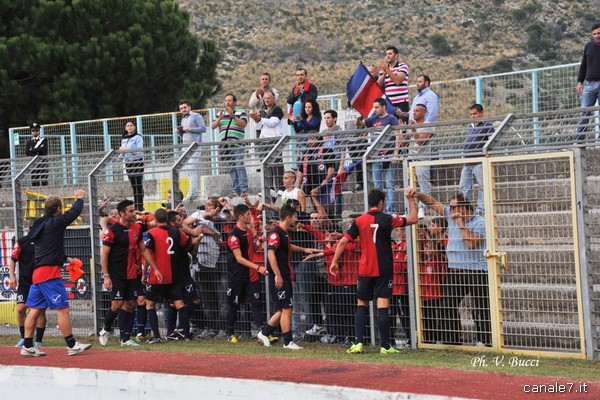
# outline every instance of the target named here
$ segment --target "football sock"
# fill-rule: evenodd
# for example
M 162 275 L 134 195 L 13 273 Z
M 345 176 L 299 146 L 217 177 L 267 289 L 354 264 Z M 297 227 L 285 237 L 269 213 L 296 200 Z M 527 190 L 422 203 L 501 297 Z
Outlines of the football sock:
M 356 340 L 355 344 L 362 343 L 366 326 L 368 313 L 368 308 L 365 306 L 357 306 L 355 317 L 355 340 Z
M 35 341 L 38 342 L 42 342 L 45 331 L 45 327 L 43 328 L 41 328 L 37 327 L 36 330 L 35 337 Z
M 24 326 L 19 326 L 20 337 L 23 338 L 24 338 L 25 331 Z
M 69 348 L 73 348 L 75 346 L 76 342 L 73 335 L 72 334 L 64 338 L 66 343 Z
M 153 333 L 153 337 L 156 338 L 160 338 L 159 324 L 156 309 L 152 308 L 154 309 L 151 309 L 147 310 L 147 315 L 149 323 Z
M 179 323 L 181 329 L 182 327 L 184 334 L 185 338 L 189 338 L 190 334 L 190 315 L 187 307 L 184 306 L 178 310 L 177 311 L 177 312 L 179 316 Z
M 137 316 L 136 314 L 137 322 L 137 333 L 140 334 L 145 335 L 145 329 L 147 318 L 147 311 L 145 305 L 138 305 L 137 308 Z
M 24 338 L 24 347 L 29 348 L 33 347 L 33 338 Z
M 252 318 L 257 328 L 259 328 L 263 326 L 264 322 L 262 311 L 262 305 L 259 303 L 251 303 L 251 310 Z
M 176 329 L 177 319 L 177 311 L 175 307 L 171 306 L 169 306 L 167 315 L 167 319 L 166 323 L 167 327 L 167 332 L 168 334 L 172 333 Z
M 381 343 L 381 347 L 388 349 L 390 348 L 390 321 L 388 308 L 378 308 L 378 313 L 377 320 L 380 338 Z
M 126 338 L 125 329 L 125 312 L 121 309 L 118 313 L 117 318 L 117 324 L 119 329 L 121 342 L 125 342 L 130 338 Z
M 234 334 L 234 329 L 237 318 L 238 311 L 238 307 L 234 305 L 230 304 L 229 305 L 226 318 L 227 322 L 227 332 L 228 336 L 230 336 Z
M 118 316 L 120 312 L 115 312 L 111 309 L 108 309 L 105 314 L 104 327 L 103 327 L 105 331 L 111 332 L 114 321 Z
M 290 331 L 284 332 L 283 335 L 284 343 L 286 346 L 291 342 L 293 341 L 293 335 L 291 329 Z
M 271 335 L 275 330 L 275 327 L 273 327 L 267 323 L 267 324 L 264 325 L 262 331 L 263 335 L 267 336 L 267 337 Z

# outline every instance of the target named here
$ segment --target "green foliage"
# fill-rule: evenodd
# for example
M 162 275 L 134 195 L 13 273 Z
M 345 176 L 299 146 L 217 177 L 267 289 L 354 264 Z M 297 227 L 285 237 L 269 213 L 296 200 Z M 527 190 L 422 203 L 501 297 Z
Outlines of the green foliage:
M 433 49 L 434 53 L 438 55 L 448 55 L 452 53 L 452 48 L 446 38 L 443 34 L 436 33 L 429 36 L 428 40 Z
M 492 66 L 491 68 L 491 72 L 496 73 L 498 73 L 509 72 L 513 70 L 513 60 L 510 58 L 506 57 L 502 57 L 496 61 Z
M 551 30 L 544 25 L 538 22 L 535 22 L 528 26 L 526 30 L 528 36 L 527 47 L 528 45 L 528 50 L 535 54 L 539 54 L 546 51 L 550 51 L 555 49 L 558 45 L 557 41 L 555 39 Z
M 201 40 L 188 31 L 189 19 L 188 14 L 180 10 L 176 0 L 69 0 L 16 2 L 9 0 L 0 0 L 0 55 L 3 61 L 0 65 L 0 130 L 12 125 L 27 124 L 34 120 L 43 123 L 59 121 L 148 113 L 175 109 L 179 99 L 184 95 L 198 108 L 220 86 L 215 75 L 216 64 L 221 58 L 213 43 Z

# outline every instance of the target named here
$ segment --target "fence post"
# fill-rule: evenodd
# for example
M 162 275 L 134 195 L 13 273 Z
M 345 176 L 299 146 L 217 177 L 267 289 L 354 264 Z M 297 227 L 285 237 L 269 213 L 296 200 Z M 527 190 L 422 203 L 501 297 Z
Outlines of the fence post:
M 72 123 L 69 123 L 70 132 L 71 150 L 72 154 L 77 154 L 76 131 L 75 122 L 70 122 Z M 78 184 L 77 173 L 78 168 L 77 163 L 77 159 L 73 158 L 71 163 L 72 167 L 73 174 L 73 184 Z M 63 154 L 67 154 L 65 153 L 63 152 Z
M 177 113 L 172 113 L 171 115 L 172 135 L 173 145 L 177 145 L 178 143 L 178 136 L 176 132 L 176 129 L 178 125 L 177 117 Z
M 539 113 L 539 72 L 535 69 L 532 73 L 532 113 Z M 536 139 L 534 140 L 534 144 L 537 145 L 539 144 L 539 117 L 533 117 L 533 126 L 534 130 L 533 134 Z
M 476 94 L 475 92 L 476 98 L 476 103 L 481 104 L 483 104 L 484 100 L 483 83 L 483 78 L 481 77 L 476 77 L 475 80 L 475 84 Z

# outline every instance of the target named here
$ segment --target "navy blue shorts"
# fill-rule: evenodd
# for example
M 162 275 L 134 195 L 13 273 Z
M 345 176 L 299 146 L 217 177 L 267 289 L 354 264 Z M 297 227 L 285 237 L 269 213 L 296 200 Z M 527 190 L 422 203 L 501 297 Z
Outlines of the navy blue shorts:
M 283 284 L 280 290 L 275 287 L 274 276 L 273 274 L 269 274 L 269 279 L 270 293 L 272 298 L 273 310 L 278 311 L 287 308 L 293 308 L 293 302 L 292 297 L 293 293 L 291 280 L 283 279 Z
M 227 295 L 227 302 L 231 305 L 235 305 L 260 302 L 261 296 L 261 290 L 260 281 L 251 282 L 247 281 L 243 282 L 239 281 L 228 282 Z
M 110 292 L 110 297 L 111 301 L 118 301 L 122 300 L 126 301 L 131 300 L 135 300 L 139 289 L 139 279 L 138 278 L 134 279 L 130 279 L 120 280 L 116 279 L 112 280 L 112 288 Z
M 17 290 L 16 304 L 26 303 L 27 302 L 31 286 L 31 284 L 27 283 L 23 283 L 19 282 Z
M 183 292 L 182 287 L 183 285 L 175 283 L 170 284 L 161 284 L 145 285 L 144 292 L 147 300 L 154 302 L 158 302 L 163 300 L 167 300 L 174 301 L 183 299 Z
M 47 281 L 32 285 L 29 294 L 28 299 L 26 303 L 27 307 L 35 309 L 60 309 L 69 308 L 68 295 L 64 284 L 61 278 L 55 278 Z
M 369 301 L 375 298 L 385 298 L 390 299 L 392 296 L 393 280 L 393 276 L 368 277 L 358 276 L 357 296 L 360 300 Z

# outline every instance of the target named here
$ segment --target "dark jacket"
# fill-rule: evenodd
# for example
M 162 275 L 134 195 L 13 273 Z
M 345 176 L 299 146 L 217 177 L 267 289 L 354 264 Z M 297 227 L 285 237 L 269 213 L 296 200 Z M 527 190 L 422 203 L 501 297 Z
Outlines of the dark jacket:
M 38 140 L 34 138 L 32 137 L 27 141 L 26 154 L 28 156 L 44 156 L 48 155 L 48 141 L 46 137 L 38 136 Z M 36 143 L 37 145 L 39 140 L 41 142 L 36 147 Z
M 64 243 L 64 235 L 65 229 L 82 213 L 84 201 L 80 198 L 76 200 L 70 210 L 61 215 L 54 216 L 44 215 L 41 219 L 36 220 L 29 233 L 30 238 L 33 240 L 35 247 L 35 268 L 43 266 L 62 266 L 65 260 Z

